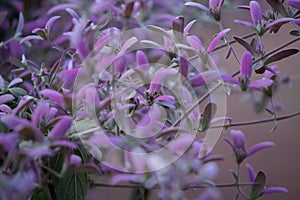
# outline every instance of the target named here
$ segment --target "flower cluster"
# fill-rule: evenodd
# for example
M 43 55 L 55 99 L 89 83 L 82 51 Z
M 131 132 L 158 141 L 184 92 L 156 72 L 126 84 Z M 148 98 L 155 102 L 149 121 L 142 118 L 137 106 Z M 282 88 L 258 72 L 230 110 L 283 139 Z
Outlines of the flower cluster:
M 179 0 L 170 1 L 146 0 L 113 0 L 109 1 L 87 0 L 28 1 L 13 0 L 0 3 L 0 199 L 76 199 L 84 199 L 90 186 L 129 187 L 137 189 L 136 199 L 147 199 L 147 191 L 158 189 L 157 195 L 159 199 L 186 199 L 186 190 L 197 189 L 197 199 L 221 199 L 219 187 L 236 187 L 236 199 L 240 196 L 254 200 L 263 195 L 278 192 L 288 192 L 284 187 L 266 187 L 266 174 L 260 170 L 256 175 L 250 164 L 245 164 L 249 174 L 250 194 L 246 195 L 240 186 L 240 168 L 245 159 L 266 148 L 274 146 L 274 142 L 262 142 L 246 148 L 244 132 L 230 129 L 235 119 L 222 109 L 227 96 L 235 92 L 254 97 L 254 109 L 259 112 L 265 110 L 273 116 L 271 120 L 277 123 L 277 108 L 272 98 L 282 82 L 276 62 L 299 53 L 299 48 L 285 48 L 300 40 L 299 1 L 286 1 L 268 0 L 268 10 L 264 11 L 257 0 L 237 7 L 250 12 L 249 21 L 235 19 L 236 24 L 255 30 L 251 35 L 230 37 L 235 33 L 235 27 L 223 28 L 224 11 L 231 12 L 228 8 L 234 2 L 221 0 L 209 0 L 207 5 Z M 212 149 L 221 135 L 229 129 L 232 139 L 223 139 L 232 147 L 238 169 L 233 172 L 234 184 L 224 185 L 213 181 L 218 174 L 218 162 L 225 158 L 221 155 L 215 155 Z M 290 31 L 293 40 L 271 51 L 265 48 L 263 37 L 270 33 L 275 34 L 288 22 L 296 28 Z M 232 76 L 219 61 L 217 52 L 220 48 L 227 51 L 226 59 L 237 60 L 236 72 Z M 210 23 L 220 28 L 210 35 L 203 35 L 198 23 Z M 198 7 L 208 15 L 205 22 L 200 21 Z M 244 49 L 240 56 L 233 46 L 235 42 Z

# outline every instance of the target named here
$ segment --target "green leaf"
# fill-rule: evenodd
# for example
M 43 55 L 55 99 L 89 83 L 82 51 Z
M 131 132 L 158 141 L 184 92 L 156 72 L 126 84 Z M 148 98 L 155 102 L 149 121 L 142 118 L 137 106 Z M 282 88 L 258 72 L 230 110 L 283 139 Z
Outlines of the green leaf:
M 44 30 L 40 29 L 41 30 L 36 31 L 37 36 L 38 35 L 45 40 L 49 40 L 48 39 L 46 32 Z
M 260 171 L 259 171 L 256 177 L 254 183 L 255 181 L 255 183 L 251 191 L 250 196 L 250 200 L 254 200 L 261 196 L 262 193 L 265 187 L 266 181 L 266 176 L 264 172 Z
M 6 125 L 7 124 L 4 124 L 1 120 L 0 122 L 0 132 L 5 133 L 6 133 L 10 130 L 9 129 Z
M 85 200 L 85 197 L 88 189 L 89 183 L 88 177 L 86 172 L 84 173 L 79 173 L 75 172 L 72 170 L 67 170 L 65 174 L 64 174 L 62 178 L 58 178 L 57 176 L 52 175 L 53 186 L 54 194 L 52 195 L 55 195 L 54 199 L 65 200 Z M 64 170 L 64 168 L 66 165 L 66 161 L 65 156 L 67 155 L 59 154 L 50 160 L 50 166 L 53 170 L 58 171 Z M 80 155 L 80 151 L 75 151 L 78 152 Z
M 283 50 L 275 54 L 274 54 L 267 59 L 264 63 L 264 65 L 267 65 L 273 62 L 278 61 L 293 55 L 298 53 L 300 51 L 297 49 L 285 49 L 287 50 Z
M 9 89 L 8 89 L 10 93 L 14 95 L 16 97 L 23 96 L 27 95 L 27 91 L 22 88 L 18 87 L 13 87 Z
M 44 190 L 40 190 L 42 191 L 37 191 L 39 192 L 35 193 L 32 199 L 33 200 L 48 200 L 48 197 L 45 191 Z

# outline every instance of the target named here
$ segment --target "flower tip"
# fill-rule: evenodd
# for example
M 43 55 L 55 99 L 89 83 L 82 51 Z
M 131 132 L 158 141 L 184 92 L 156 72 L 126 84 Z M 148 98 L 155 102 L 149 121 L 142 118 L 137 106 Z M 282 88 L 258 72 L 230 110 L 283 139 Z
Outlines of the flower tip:
M 247 157 L 248 157 L 254 154 L 259 151 L 263 150 L 263 149 L 275 146 L 276 145 L 272 142 L 268 142 L 268 141 L 266 142 L 262 142 L 254 145 L 250 147 L 247 151 Z
M 247 79 L 251 78 L 252 72 L 252 56 L 250 52 L 248 51 L 247 51 L 242 55 L 242 59 L 240 69 L 240 75 L 242 78 L 246 78 Z
M 261 8 L 258 2 L 256 1 L 251 1 L 250 4 L 250 12 L 251 18 L 254 24 L 255 22 L 256 24 L 261 22 L 263 17 L 262 18 L 262 13 Z
M 243 132 L 239 130 L 231 130 L 230 133 L 232 137 L 234 144 L 235 147 L 238 148 L 243 148 L 245 145 L 245 137 Z

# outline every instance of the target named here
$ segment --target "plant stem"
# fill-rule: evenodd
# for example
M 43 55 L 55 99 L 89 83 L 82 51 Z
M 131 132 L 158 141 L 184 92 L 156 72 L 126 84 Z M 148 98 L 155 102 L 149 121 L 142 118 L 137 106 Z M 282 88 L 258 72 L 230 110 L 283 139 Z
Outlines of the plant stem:
M 274 122 L 274 117 L 271 118 L 258 120 L 257 120 L 241 122 L 231 123 L 227 125 L 219 125 L 209 127 L 211 128 L 219 128 L 224 127 L 226 128 L 230 127 L 239 126 L 252 125 L 264 123 L 269 122 Z M 290 114 L 279 117 L 276 118 L 276 121 L 284 120 L 287 119 L 300 115 L 300 111 L 296 111 L 298 112 L 290 113 Z
M 251 186 L 257 184 L 254 182 L 247 182 L 243 183 L 223 183 L 212 185 L 192 185 L 186 188 L 186 189 L 207 188 L 213 188 L 211 187 L 218 188 L 234 187 L 238 186 L 237 185 L 241 187 L 244 186 Z M 92 183 L 92 186 L 104 187 L 121 188 L 137 188 L 139 189 L 144 187 L 140 185 L 128 184 L 118 184 L 114 185 L 102 183 Z M 158 189 L 158 187 L 156 186 L 151 189 Z

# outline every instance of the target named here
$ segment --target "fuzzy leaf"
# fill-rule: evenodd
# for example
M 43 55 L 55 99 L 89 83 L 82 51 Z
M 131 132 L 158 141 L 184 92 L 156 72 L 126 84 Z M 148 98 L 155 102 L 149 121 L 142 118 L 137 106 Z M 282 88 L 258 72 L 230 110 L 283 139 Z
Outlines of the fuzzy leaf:
M 273 62 L 278 61 L 293 55 L 298 53 L 300 51 L 297 49 L 285 49 L 287 50 L 283 50 L 269 57 L 264 63 L 264 65 L 267 65 Z
M 254 200 L 261 196 L 262 193 L 264 189 L 266 182 L 266 176 L 264 172 L 260 171 L 259 171 L 256 177 L 254 182 L 256 183 L 253 187 L 251 192 L 250 195 L 250 200 Z
M 247 51 L 251 52 L 251 53 L 253 56 L 256 55 L 256 52 L 254 48 L 246 41 L 242 38 L 236 36 L 232 37 L 234 38 L 234 40 L 243 46 Z
M 291 30 L 289 34 L 293 36 L 300 36 L 300 31 L 298 30 L 292 30 L 292 32 Z
M 0 122 L 0 132 L 2 133 L 6 133 L 10 130 L 9 129 L 6 125 L 6 124 L 1 121 Z
M 216 112 L 216 104 L 212 103 L 208 103 L 205 108 L 203 114 L 202 119 L 201 117 L 199 126 L 201 127 L 199 127 L 200 131 L 205 131 L 209 126 L 212 119 Z
M 14 57 L 10 57 L 9 60 L 11 64 L 21 68 L 26 68 L 26 65 L 25 64 L 21 62 L 22 61 Z
M 126 5 L 125 12 L 124 13 L 126 18 L 129 18 L 130 17 L 134 7 L 134 1 L 131 2 Z
M 13 87 L 9 89 L 9 92 L 15 96 L 15 97 L 24 96 L 27 94 L 27 91 L 22 88 L 18 87 Z
M 38 35 L 45 40 L 47 40 L 47 38 L 48 38 L 46 33 L 44 29 L 36 29 L 32 32 Z
M 281 3 L 277 0 L 267 0 L 267 2 L 275 11 L 279 12 L 282 16 L 287 17 L 288 17 L 288 13 L 282 4 L 283 3 Z

